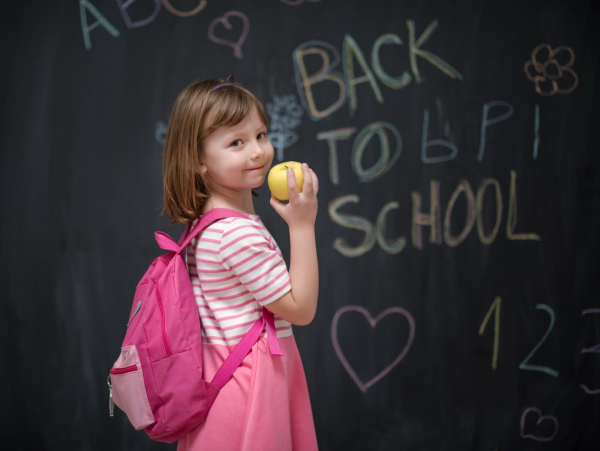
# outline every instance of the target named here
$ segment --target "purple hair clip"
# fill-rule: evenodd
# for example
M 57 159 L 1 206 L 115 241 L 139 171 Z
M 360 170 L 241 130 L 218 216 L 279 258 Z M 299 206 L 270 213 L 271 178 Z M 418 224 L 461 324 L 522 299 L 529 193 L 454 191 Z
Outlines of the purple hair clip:
M 211 91 L 212 92 L 220 88 L 221 87 L 235 84 L 233 83 L 224 83 L 220 84 L 214 87 Z

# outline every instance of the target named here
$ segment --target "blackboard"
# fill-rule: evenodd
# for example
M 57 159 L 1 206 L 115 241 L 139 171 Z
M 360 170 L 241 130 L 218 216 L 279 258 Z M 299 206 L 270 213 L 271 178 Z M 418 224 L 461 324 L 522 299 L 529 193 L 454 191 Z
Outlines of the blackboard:
M 600 448 L 600 291 L 597 284 L 600 222 L 599 109 L 600 16 L 595 1 L 416 1 L 266 0 L 261 2 L 194 0 L 83 0 L 66 2 L 5 2 L 0 8 L 2 39 L 1 227 L 2 435 L 3 450 L 175 449 L 175 445 L 156 443 L 131 427 L 122 411 L 109 418 L 106 376 L 119 351 L 136 283 L 154 258 L 161 254 L 153 236 L 160 229 L 177 238 L 184 227 L 170 226 L 162 208 L 162 147 L 170 111 L 178 93 L 194 79 L 234 77 L 266 104 L 276 162 L 307 161 L 320 177 L 319 210 L 316 226 L 320 274 L 318 314 L 309 326 L 293 327 L 308 381 L 319 445 L 321 450 L 595 450 Z M 289 265 L 289 237 L 286 224 L 270 207 L 266 182 L 255 201 L 256 212 L 274 235 Z

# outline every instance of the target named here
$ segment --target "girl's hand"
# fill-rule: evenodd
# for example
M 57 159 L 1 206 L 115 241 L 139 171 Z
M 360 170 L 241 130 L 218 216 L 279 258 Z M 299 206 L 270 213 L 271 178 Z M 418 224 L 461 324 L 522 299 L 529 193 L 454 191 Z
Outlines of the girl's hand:
M 303 162 L 302 167 L 304 180 L 301 194 L 299 193 L 296 184 L 294 172 L 291 168 L 287 170 L 287 177 L 289 197 L 289 202 L 286 204 L 280 201 L 271 193 L 270 204 L 286 222 L 290 228 L 314 227 L 318 208 L 317 194 L 318 192 L 318 178 L 312 169 L 308 168 L 307 164 Z

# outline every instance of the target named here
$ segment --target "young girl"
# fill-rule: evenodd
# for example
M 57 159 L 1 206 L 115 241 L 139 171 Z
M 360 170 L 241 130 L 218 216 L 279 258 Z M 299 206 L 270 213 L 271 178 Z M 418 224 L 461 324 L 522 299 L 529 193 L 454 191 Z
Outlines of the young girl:
M 314 227 L 317 211 L 318 178 L 311 168 L 303 164 L 304 183 L 301 194 L 297 189 L 293 170 L 288 170 L 289 203 L 285 204 L 271 195 L 270 204 L 289 226 L 292 259 L 289 273 L 278 245 L 254 210 L 252 196 L 259 195 L 252 190 L 263 184 L 273 161 L 274 149 L 267 136 L 267 121 L 261 101 L 230 77 L 226 80 L 207 80 L 191 84 L 180 94 L 173 107 L 166 139 L 163 167 L 165 203 L 164 210 L 173 222 L 196 225 L 201 215 L 215 208 L 229 208 L 250 218 L 227 218 L 214 222 L 191 242 L 185 255 L 197 302 L 203 343 L 204 380 L 211 380 L 222 363 L 264 311 L 263 307 L 274 315 L 276 338 L 282 355 L 274 354 L 265 329 L 244 360 L 218 395 L 204 422 L 179 440 L 177 451 L 314 451 L 318 449 L 306 378 L 291 325 L 308 325 L 315 316 L 318 293 L 318 266 Z

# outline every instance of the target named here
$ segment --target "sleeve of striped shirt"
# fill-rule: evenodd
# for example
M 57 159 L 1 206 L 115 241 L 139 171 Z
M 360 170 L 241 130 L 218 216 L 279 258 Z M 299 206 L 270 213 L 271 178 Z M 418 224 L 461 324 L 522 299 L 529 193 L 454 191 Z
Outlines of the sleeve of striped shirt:
M 291 282 L 286 263 L 278 252 L 275 243 L 270 241 L 265 235 L 271 236 L 261 225 L 252 220 L 244 218 L 232 220 L 229 224 L 224 224 L 219 253 L 222 264 L 237 276 L 244 288 L 250 292 L 262 307 L 278 299 L 287 292 L 291 290 Z

